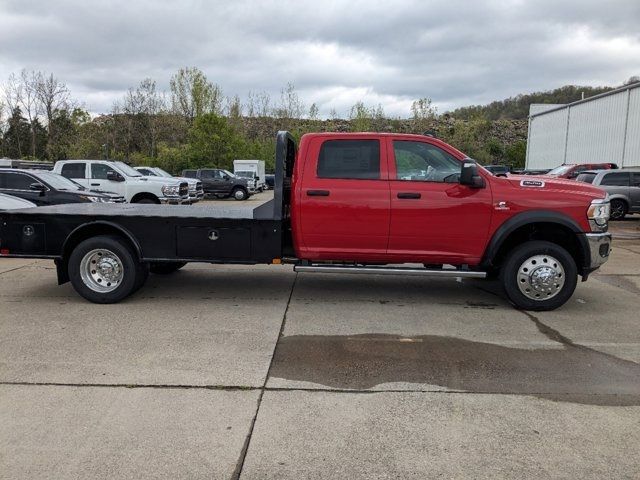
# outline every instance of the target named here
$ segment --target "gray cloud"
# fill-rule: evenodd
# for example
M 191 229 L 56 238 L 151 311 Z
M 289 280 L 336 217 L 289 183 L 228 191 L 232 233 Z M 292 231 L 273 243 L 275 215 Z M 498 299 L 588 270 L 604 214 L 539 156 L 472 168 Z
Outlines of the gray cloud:
M 276 100 L 280 88 L 291 80 L 306 103 L 317 102 L 323 115 L 333 108 L 344 115 L 355 101 L 383 105 L 387 113 L 406 117 L 412 99 L 430 96 L 441 111 L 461 105 L 487 102 L 519 93 L 552 88 L 566 84 L 619 84 L 633 74 L 640 74 L 640 2 L 632 0 L 553 2 L 549 0 L 464 2 L 455 0 L 430 2 L 407 0 L 388 2 L 362 1 L 255 1 L 213 2 L 193 0 L 182 2 L 151 0 L 101 2 L 76 0 L 50 2 L 6 0 L 0 6 L 0 80 L 23 68 L 54 72 L 94 112 L 106 111 L 128 89 L 147 77 L 155 78 L 161 88 L 168 88 L 169 77 L 181 66 L 198 66 L 229 95 L 265 90 Z

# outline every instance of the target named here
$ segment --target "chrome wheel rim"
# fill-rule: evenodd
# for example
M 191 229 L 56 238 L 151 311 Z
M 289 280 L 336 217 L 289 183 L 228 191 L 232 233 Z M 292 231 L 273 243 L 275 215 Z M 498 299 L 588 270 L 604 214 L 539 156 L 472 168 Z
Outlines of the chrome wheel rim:
M 565 272 L 561 263 L 555 258 L 549 255 L 537 255 L 529 258 L 520 265 L 517 276 L 517 281 L 520 292 L 529 299 L 536 301 L 543 301 L 555 297 L 562 289 L 565 283 Z
M 234 195 L 234 197 L 238 200 L 242 200 L 244 197 L 245 196 L 243 191 L 241 190 L 237 190 Z
M 114 291 L 122 283 L 124 276 L 124 270 L 122 262 L 118 256 L 112 251 L 105 249 L 95 249 L 87 253 L 83 258 L 80 264 L 80 272 L 83 283 L 90 289 L 99 293 L 108 293 Z

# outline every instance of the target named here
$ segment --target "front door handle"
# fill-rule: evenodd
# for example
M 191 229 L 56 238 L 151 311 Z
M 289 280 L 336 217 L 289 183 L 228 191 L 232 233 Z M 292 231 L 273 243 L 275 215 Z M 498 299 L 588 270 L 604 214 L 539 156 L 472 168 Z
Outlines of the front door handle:
M 401 192 L 397 193 L 397 198 L 402 199 L 419 199 L 421 198 L 421 194 L 417 192 Z
M 324 196 L 326 197 L 330 195 L 330 191 L 326 190 L 307 190 L 307 196 Z
M 100 186 L 100 184 L 98 183 L 91 183 L 91 186 Z

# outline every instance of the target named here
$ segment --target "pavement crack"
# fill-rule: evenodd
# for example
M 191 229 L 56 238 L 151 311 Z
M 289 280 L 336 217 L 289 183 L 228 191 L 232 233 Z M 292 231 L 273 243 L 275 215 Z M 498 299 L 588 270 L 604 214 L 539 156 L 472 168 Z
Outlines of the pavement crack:
M 298 276 L 297 272 L 293 280 L 290 293 L 288 298 L 280 328 L 273 350 L 270 363 L 262 386 L 258 397 L 256 411 L 252 419 L 249 430 L 246 437 L 233 473 L 231 477 L 232 480 L 237 480 L 241 477 L 245 461 L 252 437 L 255 425 L 260 409 L 265 390 L 267 390 L 267 385 L 280 339 L 283 336 L 288 312 Z
M 569 347 L 578 348 L 583 348 L 587 349 L 589 348 L 575 343 L 570 339 L 551 327 L 543 323 L 534 315 L 527 311 L 520 311 L 529 318 L 536 326 L 539 331 L 549 339 L 556 342 Z

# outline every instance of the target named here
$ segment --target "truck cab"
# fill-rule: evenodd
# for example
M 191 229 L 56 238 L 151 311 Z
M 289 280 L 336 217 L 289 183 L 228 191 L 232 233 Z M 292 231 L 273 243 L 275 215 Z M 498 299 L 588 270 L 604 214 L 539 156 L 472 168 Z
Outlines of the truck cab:
M 169 204 L 190 204 L 188 182 L 177 179 L 156 177 L 146 177 L 128 165 L 120 161 L 92 160 L 63 160 L 56 162 L 53 171 L 80 184 L 88 189 L 108 191 L 114 192 L 124 197 L 130 203 Z

